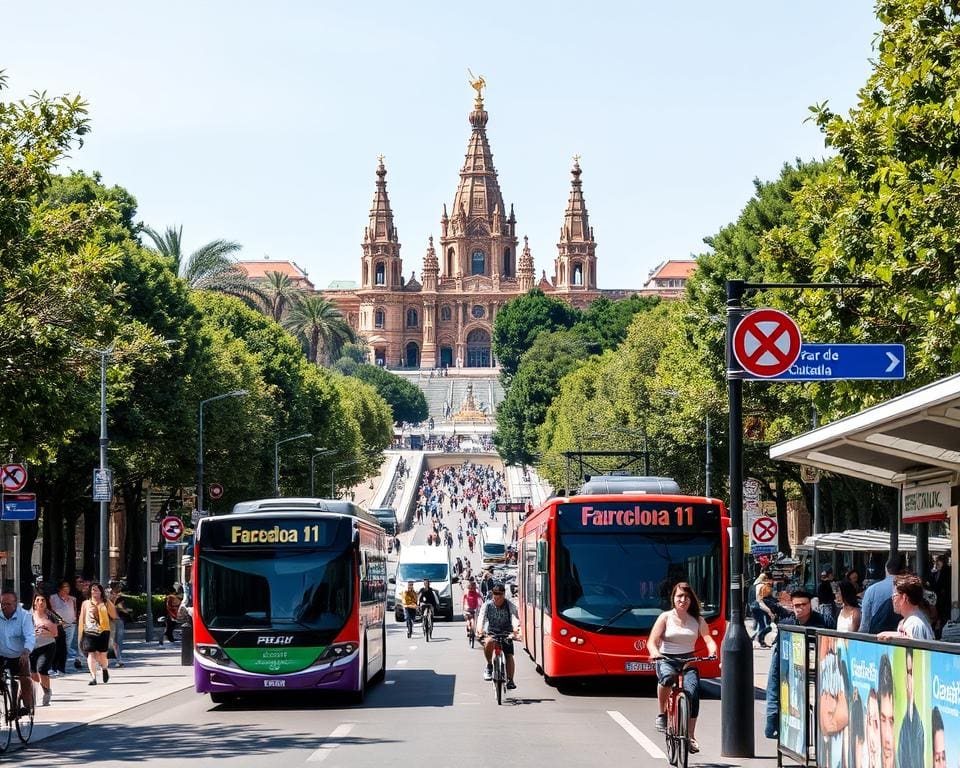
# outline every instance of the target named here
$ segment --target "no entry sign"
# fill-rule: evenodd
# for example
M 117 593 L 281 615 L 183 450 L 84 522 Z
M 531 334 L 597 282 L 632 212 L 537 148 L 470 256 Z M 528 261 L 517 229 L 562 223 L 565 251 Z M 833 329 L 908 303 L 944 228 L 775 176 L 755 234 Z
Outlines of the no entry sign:
M 753 376 L 764 378 L 776 377 L 790 369 L 800 354 L 802 342 L 800 331 L 795 321 L 788 315 L 778 310 L 767 308 L 752 311 L 741 320 L 733 334 L 733 351 L 736 359 L 747 373 Z
M 762 516 L 755 519 L 751 526 L 751 540 L 762 545 L 767 545 L 771 544 L 776 540 L 778 531 L 778 522 L 773 518 Z
M 181 537 L 184 531 L 184 525 L 181 519 L 175 516 L 168 516 L 161 521 L 160 528 L 161 534 L 166 541 L 173 542 L 178 541 Z

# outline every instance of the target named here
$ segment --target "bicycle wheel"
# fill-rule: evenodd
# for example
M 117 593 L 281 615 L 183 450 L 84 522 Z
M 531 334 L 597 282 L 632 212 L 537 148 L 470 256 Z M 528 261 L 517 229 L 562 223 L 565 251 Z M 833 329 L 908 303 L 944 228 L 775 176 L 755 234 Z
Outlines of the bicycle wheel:
M 676 765 L 680 768 L 687 768 L 689 756 L 688 731 L 688 725 L 690 713 L 690 704 L 688 696 L 685 692 L 681 692 L 677 699 L 677 756 Z
M 32 735 L 34 725 L 35 703 L 35 697 L 33 697 L 27 714 L 23 714 L 15 720 L 18 737 L 23 744 L 27 744 Z M 28 682 L 32 686 L 32 681 Z
M 11 703 L 8 676 L 6 672 L 0 672 L 0 713 L 0 753 L 5 752 L 10 744 L 14 727 L 14 723 L 12 719 L 13 708 Z

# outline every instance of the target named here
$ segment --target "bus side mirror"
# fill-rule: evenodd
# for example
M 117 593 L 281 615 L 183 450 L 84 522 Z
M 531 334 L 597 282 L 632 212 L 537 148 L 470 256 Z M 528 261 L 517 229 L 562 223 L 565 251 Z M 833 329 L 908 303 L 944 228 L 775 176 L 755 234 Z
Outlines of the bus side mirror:
M 546 573 L 548 569 L 548 542 L 544 540 L 537 540 L 537 573 Z

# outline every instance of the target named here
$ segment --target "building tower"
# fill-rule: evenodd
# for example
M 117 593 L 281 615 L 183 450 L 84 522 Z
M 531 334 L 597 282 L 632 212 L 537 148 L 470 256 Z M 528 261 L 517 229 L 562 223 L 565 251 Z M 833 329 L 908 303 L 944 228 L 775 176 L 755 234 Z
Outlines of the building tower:
M 562 296 L 576 306 L 584 307 L 597 296 L 596 247 L 592 229 L 589 225 L 588 214 L 582 191 L 581 172 L 579 156 L 575 156 L 572 171 L 572 185 L 558 246 L 558 255 L 556 259 L 554 280 L 556 293 Z M 581 296 L 572 295 L 579 293 L 585 294 Z
M 357 292 L 360 304 L 359 320 L 360 334 L 366 338 L 373 350 L 375 362 L 382 365 L 392 364 L 400 361 L 387 359 L 388 340 L 401 326 L 402 302 L 398 300 L 396 292 L 403 289 L 402 262 L 400 255 L 400 245 L 387 192 L 385 179 L 387 172 L 381 155 L 378 159 L 376 187 L 362 244 L 362 265 L 361 288 Z

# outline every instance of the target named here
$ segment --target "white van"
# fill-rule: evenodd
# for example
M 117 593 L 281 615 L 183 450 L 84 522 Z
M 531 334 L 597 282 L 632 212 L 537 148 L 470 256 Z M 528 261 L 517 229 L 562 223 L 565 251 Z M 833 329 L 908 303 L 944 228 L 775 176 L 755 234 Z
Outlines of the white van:
M 506 540 L 501 528 L 488 526 L 481 529 L 479 542 L 481 558 L 481 563 L 486 564 L 501 563 L 505 561 L 506 549 Z
M 398 622 L 404 621 L 402 593 L 406 590 L 407 580 L 413 580 L 415 590 L 419 591 L 422 587 L 424 578 L 430 579 L 431 587 L 437 591 L 440 601 L 439 614 L 452 621 L 454 615 L 454 608 L 451 585 L 459 580 L 453 575 L 449 548 L 445 546 L 425 545 L 409 545 L 401 548 L 395 577 L 391 577 L 390 581 L 394 582 L 395 600 L 395 617 Z

